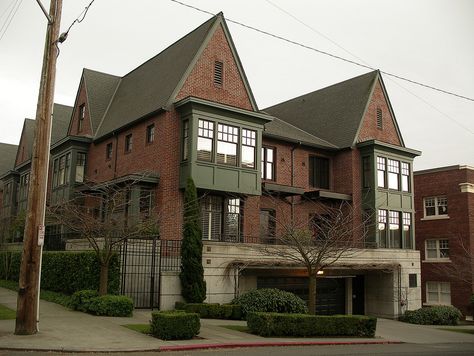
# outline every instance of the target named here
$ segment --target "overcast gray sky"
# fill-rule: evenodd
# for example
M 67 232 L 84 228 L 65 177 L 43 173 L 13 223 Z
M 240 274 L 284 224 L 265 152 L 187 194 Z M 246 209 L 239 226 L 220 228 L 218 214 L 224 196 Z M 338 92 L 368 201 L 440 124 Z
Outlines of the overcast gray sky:
M 339 56 L 364 63 L 378 69 L 469 97 L 474 99 L 474 0 L 264 0 L 242 1 L 220 0 L 181 0 L 186 3 L 214 13 L 223 12 L 225 17 Z M 96 0 L 82 23 L 74 25 L 66 42 L 62 44 L 58 60 L 55 102 L 73 105 L 83 67 L 122 76 L 159 52 L 211 17 L 168 0 Z M 423 155 L 415 160 L 415 170 L 457 164 L 474 165 L 474 102 L 430 90 L 383 75 L 406 146 L 423 151 Z M 228 22 L 235 44 L 260 109 L 364 73 L 369 70 L 299 47 Z M 43 53 L 46 19 L 34 0 L 0 0 L 0 142 L 18 144 L 24 118 L 34 118 Z M 91 0 L 64 0 L 61 30 L 65 31 Z M 10 10 L 20 4 L 11 22 Z M 48 9 L 49 0 L 41 0 Z

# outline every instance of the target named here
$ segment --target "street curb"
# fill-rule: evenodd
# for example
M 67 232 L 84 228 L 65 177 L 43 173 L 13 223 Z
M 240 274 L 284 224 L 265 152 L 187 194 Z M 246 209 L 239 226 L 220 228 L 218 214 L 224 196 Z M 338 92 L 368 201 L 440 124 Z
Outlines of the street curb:
M 85 353 L 95 353 L 99 354 L 104 353 L 110 354 L 119 353 L 144 352 L 145 353 L 153 352 L 190 351 L 195 350 L 218 349 L 246 348 L 259 347 L 274 347 L 297 346 L 308 346 L 353 345 L 358 345 L 403 344 L 403 342 L 399 341 L 383 340 L 385 341 L 304 341 L 300 342 L 296 341 L 290 342 L 257 342 L 253 343 L 249 342 L 243 343 L 225 343 L 203 344 L 179 345 L 162 346 L 157 348 L 143 349 L 133 349 L 112 350 L 96 349 L 58 348 L 29 348 L 21 347 L 17 348 L 11 347 L 0 347 L 0 351 L 48 352 Z
M 401 344 L 404 342 L 398 341 L 385 340 L 383 341 L 306 341 L 300 342 L 296 341 L 292 342 L 276 342 L 234 343 L 210 344 L 175 345 L 173 346 L 162 346 L 158 349 L 161 351 L 185 351 L 205 349 L 217 349 L 240 348 L 263 347 L 272 347 L 295 346 L 318 346 L 341 345 L 363 345 L 396 344 Z

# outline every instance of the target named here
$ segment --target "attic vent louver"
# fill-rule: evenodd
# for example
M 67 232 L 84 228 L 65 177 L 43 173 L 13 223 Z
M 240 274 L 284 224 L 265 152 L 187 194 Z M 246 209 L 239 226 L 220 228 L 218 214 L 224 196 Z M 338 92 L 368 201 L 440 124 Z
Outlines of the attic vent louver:
M 378 129 L 382 129 L 383 127 L 383 119 L 382 110 L 381 108 L 377 108 L 377 127 Z
M 218 86 L 222 86 L 223 84 L 223 62 L 217 61 L 215 61 L 214 68 L 214 84 Z

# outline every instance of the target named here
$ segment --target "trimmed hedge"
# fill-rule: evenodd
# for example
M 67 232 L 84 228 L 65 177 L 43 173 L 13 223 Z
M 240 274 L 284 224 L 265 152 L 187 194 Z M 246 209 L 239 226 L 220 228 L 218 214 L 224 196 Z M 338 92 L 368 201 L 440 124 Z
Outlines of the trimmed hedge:
M 179 310 L 177 311 L 170 311 L 152 312 L 152 319 L 150 322 L 150 327 L 152 335 L 163 340 L 180 340 L 191 339 L 200 332 L 200 321 L 198 313 L 188 313 Z
M 100 266 L 97 257 L 94 251 L 77 252 L 55 252 L 45 251 L 43 253 L 41 286 L 43 289 L 68 294 L 70 295 L 77 291 L 88 289 L 99 289 Z M 17 251 L 13 252 L 0 252 L 0 277 L 15 281 L 19 281 L 19 274 L 21 258 L 21 252 Z M 120 283 L 120 263 L 118 255 L 114 255 L 110 263 L 109 270 L 108 293 L 113 294 L 118 294 Z
M 303 314 L 291 314 L 252 312 L 247 315 L 247 326 L 252 333 L 262 336 L 285 336 L 300 337 L 323 336 L 346 336 L 369 337 L 375 337 L 377 319 L 373 317 L 349 315 L 322 316 Z
M 111 295 L 98 296 L 97 291 L 91 290 L 84 290 L 74 293 L 69 306 L 73 309 L 76 310 L 102 316 L 128 317 L 132 315 L 133 311 L 133 302 L 130 298 L 125 296 Z
M 225 304 L 211 303 L 187 303 L 179 305 L 178 303 L 176 309 L 180 309 L 185 311 L 189 313 L 196 313 L 200 315 L 200 318 L 207 319 L 205 318 L 214 319 L 225 319 L 238 320 L 242 319 L 242 314 L 240 305 Z
M 293 313 L 304 314 L 308 312 L 306 304 L 301 298 L 292 293 L 277 289 L 254 289 L 234 299 L 230 304 L 240 305 L 242 310 L 243 317 L 245 318 L 248 313 L 253 312 L 264 312 L 287 313 Z
M 433 306 L 429 307 L 425 307 L 412 311 L 406 311 L 404 315 L 399 318 L 399 320 L 405 322 L 414 324 L 427 325 L 457 325 L 459 321 L 462 317 L 462 313 L 456 308 L 452 306 Z

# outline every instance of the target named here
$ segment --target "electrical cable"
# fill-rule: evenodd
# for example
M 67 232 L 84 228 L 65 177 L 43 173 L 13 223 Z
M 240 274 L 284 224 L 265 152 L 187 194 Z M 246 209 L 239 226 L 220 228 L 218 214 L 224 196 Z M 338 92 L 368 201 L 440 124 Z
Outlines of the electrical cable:
M 0 28 L 0 41 L 2 40 L 9 27 L 19 8 L 23 0 L 19 0 L 16 2 L 18 3 L 14 5 L 8 16 L 4 25 L 3 25 L 1 30 Z M 8 19 L 8 17 L 9 17 L 11 18 Z M 3 33 L 1 32 L 2 30 L 3 32 Z
M 81 23 L 85 18 L 90 7 L 94 2 L 96 0 L 92 0 L 77 17 L 71 24 L 66 31 L 61 34 L 58 40 L 59 43 L 63 43 L 67 38 L 69 32 L 73 26 L 77 23 Z
M 269 4 L 292 18 L 312 31 L 316 33 L 330 42 L 345 52 L 367 65 L 370 65 L 361 58 L 354 54 L 337 43 L 327 36 L 301 20 L 291 13 L 269 0 L 264 0 Z M 431 108 L 451 121 L 457 125 L 471 134 L 474 135 L 474 131 L 464 125 L 458 121 L 442 111 L 421 97 L 410 90 L 393 79 L 389 77 L 388 79 L 393 83 L 427 105 Z
M 226 18 L 226 21 L 238 25 L 280 40 L 327 56 L 364 68 L 372 70 L 377 70 L 376 68 L 339 56 L 304 44 L 257 28 L 232 19 Z M 388 76 L 420 86 L 449 95 L 474 102 L 474 98 L 472 98 L 442 89 L 410 79 L 405 77 L 381 70 L 378 71 Z M 170 0 L 170 1 L 195 10 L 197 11 L 215 16 L 213 13 L 188 4 L 182 2 L 177 0 Z

